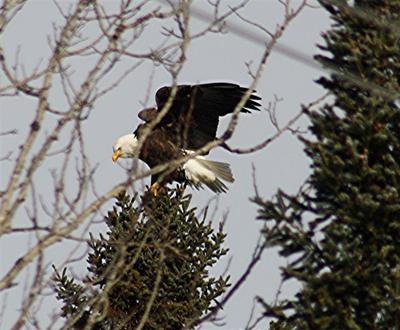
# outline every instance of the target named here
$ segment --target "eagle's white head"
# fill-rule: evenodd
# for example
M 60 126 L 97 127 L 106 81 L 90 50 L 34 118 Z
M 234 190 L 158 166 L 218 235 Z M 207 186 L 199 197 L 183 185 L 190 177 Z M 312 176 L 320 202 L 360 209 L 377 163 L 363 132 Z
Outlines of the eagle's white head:
M 133 158 L 138 156 L 138 140 L 134 134 L 126 134 L 128 135 L 121 136 L 114 145 L 113 148 L 113 152 L 112 159 L 115 163 L 119 158 Z

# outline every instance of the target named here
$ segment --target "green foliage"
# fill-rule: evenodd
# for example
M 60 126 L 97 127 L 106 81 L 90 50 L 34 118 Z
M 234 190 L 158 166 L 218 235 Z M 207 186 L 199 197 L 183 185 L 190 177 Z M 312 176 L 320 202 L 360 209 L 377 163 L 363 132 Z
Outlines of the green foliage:
M 321 48 L 331 54 L 317 57 L 322 62 L 336 67 L 340 72 L 320 79 L 319 83 L 332 93 L 335 99 L 333 104 L 324 106 L 320 112 L 310 112 L 311 130 L 315 139 L 311 141 L 304 139 L 307 154 L 311 159 L 312 174 L 301 192 L 294 197 L 279 191 L 273 201 L 256 200 L 260 207 L 260 218 L 267 223 L 265 234 L 269 246 L 279 246 L 281 256 L 288 257 L 289 263 L 283 270 L 284 280 L 296 280 L 302 284 L 302 289 L 293 299 L 285 300 L 273 305 L 261 301 L 265 308 L 265 315 L 276 319 L 270 329 L 400 329 L 400 110 L 398 102 L 368 85 L 367 81 L 391 91 L 400 91 L 400 49 L 398 24 L 400 19 L 400 1 L 396 0 L 354 1 L 353 8 L 344 1 L 319 1 L 331 14 L 334 21 L 334 28 L 324 35 L 326 45 Z M 354 75 L 366 83 L 365 87 L 345 78 L 347 73 Z
M 208 269 L 218 261 L 227 251 L 222 245 L 226 235 L 220 230 L 216 233 L 204 219 L 200 220 L 196 217 L 194 208 L 190 208 L 191 196 L 184 196 L 178 187 L 176 190 L 166 190 L 155 198 L 146 195 L 141 204 L 135 202 L 136 196 L 132 198 L 125 194 L 118 196 L 116 205 L 105 219 L 109 229 L 106 239 L 102 234 L 99 239 L 92 238 L 89 244 L 91 249 L 88 259 L 88 270 L 90 274 L 87 280 L 92 288 L 90 292 L 87 286 L 85 293 L 82 286 L 77 285 L 63 274 L 56 277 L 58 284 L 58 298 L 64 301 L 63 313 L 76 328 L 81 328 L 85 324 L 88 329 L 134 329 L 140 325 L 144 329 L 180 329 L 204 314 L 224 291 L 228 284 L 228 277 L 209 277 Z
M 65 303 L 62 309 L 62 316 L 67 317 L 65 316 L 76 314 L 80 309 L 86 302 L 87 300 L 83 293 L 84 293 L 84 289 L 82 285 L 75 283 L 74 279 L 69 279 L 66 274 L 66 269 L 63 270 L 62 274 L 58 273 L 55 267 L 53 267 L 55 272 L 55 281 L 59 284 L 57 290 L 57 299 L 61 300 Z

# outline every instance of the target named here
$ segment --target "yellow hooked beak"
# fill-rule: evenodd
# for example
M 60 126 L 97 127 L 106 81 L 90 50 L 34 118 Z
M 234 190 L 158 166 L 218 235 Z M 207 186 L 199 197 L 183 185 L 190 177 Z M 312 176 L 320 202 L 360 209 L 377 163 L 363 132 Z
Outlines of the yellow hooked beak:
M 121 157 L 121 153 L 122 154 L 120 149 L 117 149 L 117 150 L 113 152 L 112 158 L 113 162 L 115 162 Z

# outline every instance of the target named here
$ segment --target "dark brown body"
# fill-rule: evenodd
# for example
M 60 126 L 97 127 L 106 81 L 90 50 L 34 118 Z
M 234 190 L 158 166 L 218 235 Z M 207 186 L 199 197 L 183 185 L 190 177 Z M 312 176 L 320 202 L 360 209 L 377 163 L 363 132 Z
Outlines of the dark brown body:
M 139 158 L 147 164 L 151 169 L 159 165 L 165 164 L 171 161 L 176 160 L 184 156 L 184 154 L 181 149 L 176 146 L 170 139 L 170 134 L 163 129 L 158 129 L 152 131 L 147 137 L 142 146 Z M 185 180 L 185 175 L 183 170 L 180 167 L 174 170 L 169 169 L 166 171 L 152 176 L 151 181 L 153 183 L 159 181 L 160 183 L 173 182 L 171 181 L 184 182 Z M 147 125 L 143 124 L 136 130 L 135 134 L 140 138 L 141 134 Z

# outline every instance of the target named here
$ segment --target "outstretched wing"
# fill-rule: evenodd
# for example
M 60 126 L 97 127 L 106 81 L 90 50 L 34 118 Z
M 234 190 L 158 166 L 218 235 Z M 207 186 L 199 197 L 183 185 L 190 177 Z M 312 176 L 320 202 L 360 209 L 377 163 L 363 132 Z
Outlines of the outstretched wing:
M 219 117 L 233 112 L 247 90 L 247 89 L 231 83 L 208 83 L 210 84 L 190 85 L 179 85 L 175 96 L 167 113 L 160 122 L 159 126 L 166 128 L 176 137 L 176 143 L 187 149 L 196 149 L 215 139 L 219 120 Z M 161 111 L 166 105 L 173 87 L 161 87 L 156 94 L 157 111 Z M 240 111 L 246 113 L 256 110 L 260 110 L 259 97 L 252 93 L 250 97 Z

